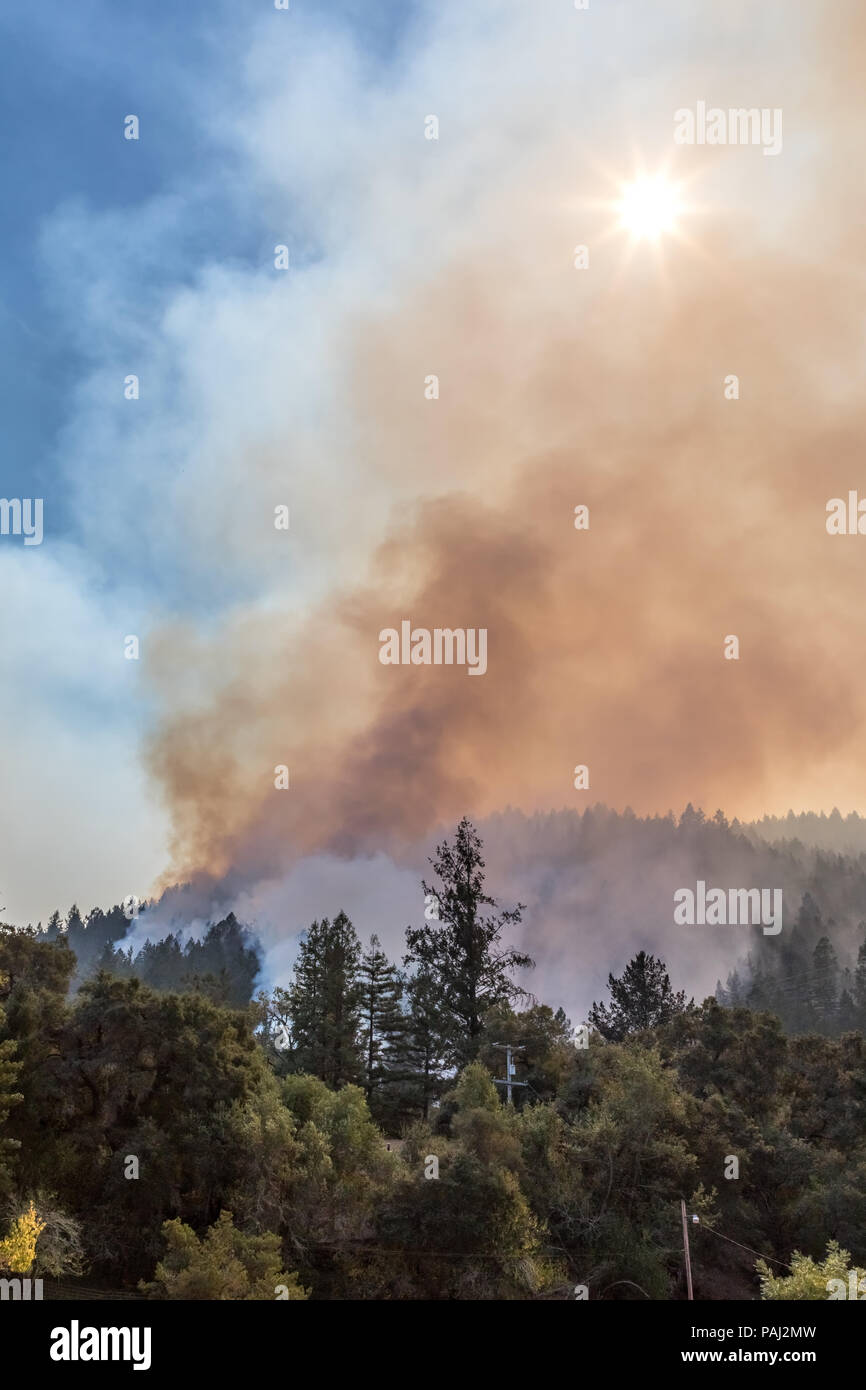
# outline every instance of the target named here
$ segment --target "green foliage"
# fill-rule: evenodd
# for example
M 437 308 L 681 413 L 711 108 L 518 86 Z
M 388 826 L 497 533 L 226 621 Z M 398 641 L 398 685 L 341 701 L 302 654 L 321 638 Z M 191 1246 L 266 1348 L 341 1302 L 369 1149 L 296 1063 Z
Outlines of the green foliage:
M 98 957 L 90 950 L 86 959 L 93 958 L 93 966 L 122 978 L 136 977 L 153 989 L 161 991 L 188 990 L 202 993 L 214 1002 L 228 1007 L 243 1008 L 251 1001 L 254 982 L 261 965 L 259 948 L 249 932 L 239 924 L 232 912 L 224 920 L 210 925 L 200 940 L 191 939 L 182 947 L 177 937 L 171 933 L 156 943 L 147 939 L 136 955 L 114 946 L 114 935 L 110 935 Z M 101 914 L 92 913 L 88 920 L 85 939 L 104 925 Z M 70 945 L 77 950 L 75 941 L 70 934 Z
M 510 978 L 515 969 L 532 968 L 530 956 L 501 944 L 505 929 L 520 922 L 523 907 L 487 914 L 486 909 L 496 909 L 496 902 L 486 893 L 482 841 L 466 817 L 458 825 L 453 844 L 442 842 L 431 862 L 440 882 L 434 889 L 423 881 L 424 894 L 434 893 L 439 905 L 439 920 L 428 921 L 422 928 L 408 928 L 405 963 L 418 965 L 436 985 L 451 1055 L 461 1066 L 476 1057 L 484 1030 L 484 1015 L 498 1004 L 524 996 L 526 992 Z
M 59 1039 L 68 1013 L 67 994 L 76 963 L 64 940 L 48 943 L 27 932 L 4 928 L 0 930 L 0 1044 L 6 1068 L 14 1056 L 16 1092 L 25 1097 L 22 1104 L 14 1102 L 4 1125 L 6 1160 L 0 1148 L 0 1170 L 8 1165 L 8 1155 L 15 1151 L 14 1172 L 16 1186 L 26 1191 L 41 1185 L 43 1172 L 57 1172 L 64 1163 L 58 1136 L 58 1117 L 62 1115 L 66 1099 L 58 1057 Z M 10 1075 L 7 1070 L 5 1086 L 0 1080 L 0 1097 L 6 1093 Z
M 66 1209 L 87 1211 L 88 1256 L 97 1267 L 137 1276 L 154 1263 L 164 1219 L 174 1214 L 196 1225 L 216 1219 L 223 1193 L 243 1180 L 250 1157 L 233 1142 L 238 1106 L 252 1099 L 269 1073 L 244 1014 L 221 1009 L 199 994 L 155 994 L 136 979 L 122 980 L 100 975 L 85 983 L 51 1039 L 55 1055 L 32 1080 L 33 1088 L 54 1100 L 49 1141 L 30 1153 L 28 1186 L 52 1186 Z M 130 1181 L 125 1175 L 127 1155 L 137 1158 L 144 1179 Z
M 456 1110 L 451 1126 L 452 1133 L 466 1151 L 487 1165 L 515 1170 L 519 1166 L 520 1147 L 516 1132 L 513 1112 L 504 1107 L 491 1078 L 481 1063 L 475 1062 L 466 1067 L 460 1075 L 453 1097 Z
M 329 1159 L 336 1175 L 343 1181 L 359 1181 L 373 1178 L 387 1167 L 387 1154 L 381 1134 L 371 1118 L 362 1089 L 348 1085 L 335 1093 L 317 1078 L 309 1076 L 289 1076 L 282 1082 L 283 1102 L 301 1124 L 312 1124 L 327 1141 Z
M 515 1173 L 484 1160 L 460 1145 L 434 1180 L 427 1179 L 420 1170 L 395 1185 L 379 1206 L 376 1221 L 376 1241 L 387 1253 L 376 1253 L 357 1263 L 354 1277 L 367 1296 L 407 1299 L 504 1299 L 533 1297 L 562 1278 L 562 1272 L 546 1253 L 543 1226 L 533 1214 Z M 483 1108 L 481 1114 L 489 1117 L 492 1112 Z
M 837 1241 L 828 1241 L 825 1259 L 819 1263 L 797 1251 L 791 1256 L 791 1274 L 779 1275 L 772 1272 L 764 1260 L 758 1260 L 756 1267 L 759 1274 L 762 1300 L 774 1301 L 791 1300 L 814 1301 L 849 1297 L 853 1287 L 858 1299 L 865 1295 L 859 1292 L 859 1280 L 866 1278 L 866 1269 L 852 1266 L 850 1253 L 840 1247 Z M 830 1281 L 837 1281 L 835 1287 Z
M 480 1062 L 474 1062 L 464 1068 L 457 1081 L 454 1098 L 459 1109 L 464 1112 L 476 1109 L 481 1109 L 492 1112 L 498 1112 L 500 1108 L 500 1099 L 489 1073 Z
M 396 1120 L 418 1116 L 428 1118 L 432 1101 L 442 1093 L 451 1049 L 448 1040 L 449 1020 L 442 1005 L 440 989 L 434 976 L 427 969 L 419 969 L 406 981 L 406 998 L 409 1006 L 400 1030 L 393 1039 L 389 1053 L 389 1075 L 378 1102 L 377 1113 L 393 1125 Z
M 866 1030 L 866 940 L 861 940 L 854 969 L 841 967 L 832 938 L 845 941 L 849 933 L 840 933 L 832 917 L 826 923 L 813 893 L 805 891 L 795 922 L 778 937 L 759 937 L 739 972 L 732 972 L 725 987 L 717 985 L 717 999 L 728 1006 L 743 1005 L 778 1015 L 787 1033 L 838 1036 L 852 1030 Z M 849 876 L 842 872 L 827 874 L 828 862 L 818 854 L 812 884 L 845 909 L 845 886 Z M 860 867 L 849 879 L 859 881 Z M 866 923 L 860 922 L 859 932 L 866 930 Z
M 480 840 L 467 820 L 435 856 L 441 917 L 407 933 L 407 978 L 389 962 L 375 937 L 364 955 L 346 914 L 311 925 L 291 980 L 248 1004 L 256 953 L 233 917 L 209 930 L 194 954 L 172 937 L 134 956 L 122 951 L 126 929 L 112 913 L 52 919 L 47 933 L 0 929 L 0 1191 L 7 1269 L 93 1277 L 127 1288 L 156 1271 L 149 1291 L 161 1298 L 272 1299 L 281 1283 L 293 1298 L 521 1299 L 558 1297 L 586 1282 L 593 1298 L 682 1298 L 680 1200 L 701 1220 L 691 1231 L 696 1296 L 753 1298 L 759 1289 L 751 1259 L 733 1241 L 793 1266 L 791 1278 L 759 1268 L 765 1297 L 826 1297 L 826 1281 L 866 1262 L 866 1041 L 850 1020 L 860 1018 L 866 993 L 866 944 L 855 970 L 839 965 L 828 924 L 807 895 L 790 937 L 774 945 L 800 970 L 785 1009 L 801 1030 L 787 1036 L 778 1017 L 755 1006 L 778 995 L 779 982 L 761 939 L 735 981 L 697 1008 L 672 987 L 664 964 L 641 952 L 611 984 L 611 1003 L 594 1007 L 590 1046 L 575 1048 L 565 1013 L 523 996 L 511 974 L 529 961 L 503 943 L 521 908 L 502 914 L 486 893 Z M 734 829 L 692 811 L 678 827 L 661 820 L 655 830 L 711 845 Z M 505 1104 L 501 1042 L 513 1045 L 520 1087 Z M 580 830 L 591 839 L 605 829 L 590 816 Z
M 291 1064 L 293 1070 L 318 1077 L 333 1088 L 362 1079 L 363 1069 L 359 1040 L 360 1006 L 361 993 L 359 981 L 360 945 L 352 924 L 344 912 L 339 912 L 332 922 L 327 919 L 313 922 L 300 946 L 293 984 L 289 992 L 289 1009 L 291 1017 Z
M 608 984 L 611 996 L 611 1006 L 594 1003 L 589 1014 L 589 1023 L 607 1039 L 618 1042 L 631 1035 L 667 1022 L 677 1014 L 686 1011 L 685 992 L 674 993 L 663 963 L 641 950 L 628 964 L 620 978 L 609 975 Z
M 513 1100 L 518 1107 L 555 1096 L 572 1068 L 574 1053 L 571 1024 L 561 1008 L 555 1011 L 546 1005 L 535 1003 L 517 1013 L 506 1000 L 489 1011 L 484 1020 L 485 1036 L 491 1042 L 483 1041 L 478 1057 L 494 1075 L 501 1075 L 504 1053 L 492 1043 L 510 1043 L 519 1049 L 512 1057 L 516 1066 L 515 1081 L 527 1083 L 526 1089 L 514 1089 Z
M 631 1045 L 606 1047 L 596 1062 L 598 1073 L 593 1096 L 575 1117 L 566 1137 L 568 1173 L 558 1228 L 564 1244 L 582 1248 L 587 1270 L 586 1282 L 600 1292 L 618 1280 L 632 1279 L 654 1297 L 669 1297 L 670 1278 L 679 1261 L 678 1203 L 681 1195 L 690 1193 L 696 1185 L 697 1161 L 686 1142 L 692 1107 L 656 1050 Z
M 0 1042 L 0 1196 L 10 1191 L 13 1183 L 13 1161 L 20 1144 L 15 1138 L 4 1137 L 3 1130 L 12 1108 L 23 1100 L 22 1094 L 14 1089 L 21 1070 L 21 1064 L 16 1060 L 17 1046 L 14 1039 L 7 1038 Z M 5 1012 L 0 1007 L 0 1038 L 2 1038 L 5 1022 Z
M 141 1288 L 149 1297 L 178 1300 L 217 1300 L 252 1301 L 272 1300 L 278 1297 L 295 1301 L 304 1301 L 309 1293 L 299 1285 L 297 1273 L 288 1274 L 280 1268 L 280 1239 L 275 1235 L 246 1235 L 235 1228 L 231 1212 L 222 1211 L 217 1221 L 200 1240 L 191 1228 L 178 1220 L 167 1221 L 163 1227 L 166 1249 L 165 1257 L 158 1263 L 153 1282 Z
M 365 1094 L 369 1102 L 374 1091 L 381 1091 L 394 1075 L 391 1063 L 395 1058 L 395 1049 L 404 1031 L 406 1022 L 401 1006 L 403 982 L 395 966 L 388 961 L 377 936 L 373 934 L 368 951 L 362 956 L 358 981 L 360 1020 L 360 1033 L 363 1061 Z

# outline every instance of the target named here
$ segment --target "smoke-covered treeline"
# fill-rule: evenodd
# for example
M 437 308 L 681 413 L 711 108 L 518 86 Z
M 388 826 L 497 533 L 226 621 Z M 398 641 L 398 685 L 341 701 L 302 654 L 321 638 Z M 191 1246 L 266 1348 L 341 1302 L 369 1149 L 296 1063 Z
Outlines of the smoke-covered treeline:
M 835 807 L 829 815 L 824 813 L 789 811 L 785 817 L 763 816 L 759 820 L 741 825 L 743 830 L 749 836 L 773 843 L 789 841 L 838 854 L 857 855 L 866 852 L 866 819 L 854 811 L 843 817 Z
M 848 853 L 808 841 L 809 828 L 835 827 L 838 847 L 864 823 L 857 818 L 806 816 L 795 818 L 801 838 L 765 839 L 768 822 L 746 825 L 688 806 L 681 815 L 641 817 L 596 806 L 584 812 L 562 811 L 529 816 L 510 809 L 482 823 L 488 862 L 503 893 L 528 905 L 517 937 L 537 961 L 534 990 L 575 1017 L 583 1017 L 612 969 L 618 972 L 635 953 L 646 948 L 665 958 L 682 987 L 699 998 L 713 993 L 718 982 L 731 983 L 736 1001 L 777 1010 L 787 1028 L 835 1033 L 856 1025 L 846 995 L 864 1001 L 857 974 L 866 935 L 866 852 Z M 782 889 L 782 930 L 776 935 L 766 935 L 759 925 L 679 925 L 674 920 L 674 893 L 683 886 L 694 890 L 697 882 L 723 889 Z M 824 987 L 816 997 L 816 972 L 823 972 Z
M 135 943 L 126 944 L 129 933 L 146 919 L 146 907 L 140 917 L 131 918 L 120 905 L 105 911 L 96 907 L 84 918 L 75 904 L 64 919 L 55 910 L 43 932 L 41 925 L 27 929 L 37 941 L 60 942 L 68 946 L 76 965 L 69 981 L 73 990 L 101 970 L 121 978 L 135 977 L 156 990 L 195 990 L 206 993 L 217 1002 L 240 1008 L 248 1004 L 261 966 L 260 951 L 253 935 L 230 914 L 223 920 L 210 924 L 199 938 L 189 936 L 184 943 L 172 932 L 155 941 L 138 933 Z
M 837 934 L 833 919 L 825 923 L 820 910 L 808 892 L 790 932 L 771 948 L 762 937 L 742 966 L 729 974 L 724 988 L 720 982 L 715 993 L 720 1002 L 774 1012 L 788 1031 L 795 1033 L 816 1032 L 831 1036 L 838 1036 L 853 1029 L 866 1030 L 866 923 L 861 924 L 861 940 L 854 968 L 841 964 L 832 940 Z
M 865 823 L 858 817 L 804 815 L 747 825 L 689 807 L 680 815 L 641 817 L 596 806 L 584 812 L 562 811 L 530 816 L 511 809 L 481 822 L 487 863 L 504 899 L 526 905 L 514 929 L 514 944 L 534 959 L 533 992 L 574 1018 L 584 1018 L 611 970 L 619 971 L 638 950 L 649 949 L 666 960 L 685 990 L 701 999 L 722 987 L 731 1001 L 774 1009 L 789 1031 L 817 1030 L 832 1035 L 863 1023 L 852 1004 L 862 1009 L 866 897 L 866 852 L 843 852 L 839 846 L 857 840 Z M 193 977 L 208 977 L 217 997 L 241 1006 L 250 1000 L 256 983 L 288 989 L 305 922 L 295 901 L 319 903 L 331 869 L 341 895 L 330 911 L 363 899 L 362 913 L 350 912 L 364 943 L 375 933 L 390 962 L 401 962 L 406 916 L 422 899 L 406 895 L 407 866 L 419 876 L 436 839 L 418 845 L 399 861 L 326 861 L 316 874 L 287 879 L 270 903 L 228 887 L 192 885 L 170 891 L 131 920 L 119 906 L 83 917 L 74 906 L 63 921 L 56 912 L 49 923 L 49 936 L 64 932 L 77 958 L 75 986 L 100 966 L 122 975 L 133 973 L 156 988 L 185 988 Z M 673 893 L 700 880 L 718 888 L 781 888 L 784 924 L 777 936 L 765 936 L 759 926 L 684 926 L 674 923 Z M 252 911 L 255 932 L 240 926 Z

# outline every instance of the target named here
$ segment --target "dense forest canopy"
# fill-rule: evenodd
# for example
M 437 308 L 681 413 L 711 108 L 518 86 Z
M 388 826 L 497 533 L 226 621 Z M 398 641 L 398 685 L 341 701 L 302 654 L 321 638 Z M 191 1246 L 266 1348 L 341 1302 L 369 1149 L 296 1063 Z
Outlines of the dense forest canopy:
M 758 936 L 749 960 L 701 1003 L 689 997 L 661 959 L 642 948 L 615 974 L 582 1028 L 533 994 L 533 960 L 514 943 L 525 909 L 493 898 L 479 832 L 465 819 L 431 856 L 433 878 L 421 886 L 439 912 L 408 928 L 403 955 L 392 960 L 376 936 L 363 943 L 344 909 L 314 921 L 303 936 L 291 981 L 262 990 L 258 942 L 231 914 L 184 944 L 174 935 L 148 943 L 139 917 L 134 950 L 123 910 L 54 916 L 46 928 L 0 930 L 0 1270 L 88 1281 L 153 1298 L 515 1299 L 572 1297 L 668 1299 L 682 1296 L 680 1201 L 694 1214 L 693 1259 L 698 1298 L 826 1297 L 827 1270 L 866 1264 L 866 947 L 845 964 L 833 944 L 834 925 L 808 890 L 784 946 Z M 661 826 L 660 835 L 748 837 L 694 814 L 694 824 Z M 611 824 L 595 818 L 580 833 L 611 835 Z M 634 833 L 623 816 L 614 833 Z

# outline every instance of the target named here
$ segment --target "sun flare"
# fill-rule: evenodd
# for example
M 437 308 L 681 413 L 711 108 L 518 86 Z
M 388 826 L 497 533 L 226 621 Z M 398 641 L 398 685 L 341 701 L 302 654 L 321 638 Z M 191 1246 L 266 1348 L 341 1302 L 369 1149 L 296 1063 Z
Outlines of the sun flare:
M 662 234 L 675 232 L 677 221 L 683 210 L 678 188 L 663 176 L 642 176 L 623 186 L 621 199 L 618 205 L 621 227 L 629 232 L 636 239 L 657 240 Z

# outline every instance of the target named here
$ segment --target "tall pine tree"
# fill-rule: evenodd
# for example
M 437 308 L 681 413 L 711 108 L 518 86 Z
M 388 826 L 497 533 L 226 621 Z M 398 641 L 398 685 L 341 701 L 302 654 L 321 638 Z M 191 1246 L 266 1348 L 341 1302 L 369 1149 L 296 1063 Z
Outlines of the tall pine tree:
M 589 1021 L 608 1041 L 619 1042 L 631 1034 L 665 1023 L 694 1004 L 692 1000 L 687 1007 L 684 992 L 674 992 L 664 963 L 641 950 L 628 964 L 619 980 L 610 974 L 608 978 L 608 986 L 611 996 L 611 1005 L 594 1003 L 589 1014 Z
M 828 936 L 822 936 L 813 951 L 810 984 L 810 1003 L 814 1011 L 820 1032 L 830 1036 L 835 1030 L 838 994 L 839 967 L 835 951 Z
M 374 1090 L 382 1085 L 388 1078 L 389 1053 L 404 1027 L 404 1017 L 400 1004 L 403 991 L 403 982 L 396 968 L 382 950 L 378 936 L 374 934 L 371 938 L 369 948 L 362 957 L 359 973 L 359 1001 L 364 1073 L 364 1087 L 368 1103 Z
M 853 995 L 857 1021 L 857 1027 L 866 1034 L 866 939 L 859 946 L 856 966 L 854 974 L 854 982 Z
M 520 922 L 523 907 L 497 911 L 495 901 L 486 894 L 482 842 L 471 822 L 464 816 L 457 828 L 454 843 L 443 842 L 431 861 L 440 883 L 434 888 L 423 882 L 425 902 L 432 893 L 438 903 L 439 917 L 427 921 L 423 927 L 407 929 L 405 963 L 417 965 L 427 972 L 438 990 L 438 1005 L 445 1019 L 448 1038 L 456 1064 L 461 1067 L 474 1060 L 481 1042 L 484 1014 L 498 1003 L 527 995 L 511 978 L 512 970 L 530 968 L 535 964 L 528 955 L 503 945 L 504 929 Z
M 332 922 L 327 919 L 313 922 L 300 946 L 293 982 L 289 991 L 292 1040 L 292 1071 L 313 1074 L 334 1089 L 361 1080 L 363 1072 L 358 1042 L 360 993 L 359 986 L 360 944 L 351 921 L 342 910 Z
M 0 1041 L 0 1197 L 6 1197 L 12 1186 L 12 1162 L 14 1154 L 21 1147 L 19 1142 L 3 1135 L 3 1128 L 13 1105 L 22 1102 L 23 1096 L 14 1089 L 22 1065 L 16 1059 L 16 1044 L 14 1039 L 7 1038 Z M 5 1024 L 5 1011 L 0 1006 L 0 1040 L 2 1039 Z
M 405 1111 L 428 1118 L 430 1104 L 441 1092 L 452 1051 L 448 1039 L 451 1021 L 442 1007 L 439 983 L 429 971 L 421 969 L 406 981 L 406 999 L 408 1006 L 403 1028 L 392 1049 L 391 1060 L 392 1075 L 397 1079 Z

